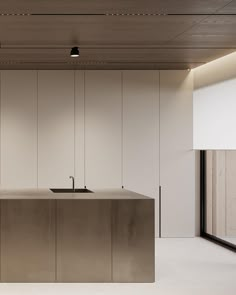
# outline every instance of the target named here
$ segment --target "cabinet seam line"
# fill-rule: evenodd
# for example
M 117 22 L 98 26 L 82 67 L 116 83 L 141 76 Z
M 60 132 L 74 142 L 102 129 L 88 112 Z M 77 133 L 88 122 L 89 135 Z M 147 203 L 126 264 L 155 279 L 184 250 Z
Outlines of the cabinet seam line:
M 74 166 L 74 176 L 77 181 L 77 179 L 76 174 L 76 164 L 77 160 L 76 155 L 76 87 L 75 83 L 76 79 L 76 72 L 74 69 L 73 73 L 74 72 L 73 74 L 74 78 L 74 164 L 73 162 Z M 76 184 L 77 182 L 76 180 Z
M 84 185 L 86 188 L 86 71 L 84 71 Z
M 122 189 L 124 186 L 124 98 L 123 91 L 124 93 L 123 82 L 123 71 L 121 71 L 121 181 Z
M 161 238 L 161 200 L 162 196 L 161 191 L 161 71 L 158 71 L 158 79 L 159 87 L 158 91 L 159 99 L 159 131 L 158 129 L 159 135 L 159 154 L 158 152 L 159 160 L 159 238 Z
M 38 81 L 39 77 L 38 73 L 38 69 L 36 74 L 37 76 L 37 82 L 36 86 L 37 90 L 36 103 L 36 113 L 37 111 L 36 115 L 37 119 L 36 117 L 37 131 L 37 136 L 36 143 L 37 141 L 36 154 L 37 152 L 36 158 L 37 174 L 37 181 L 36 183 L 38 189 L 39 186 L 39 179 L 38 181 L 39 173 L 39 159 L 38 161 L 39 155 L 38 156 L 39 150 L 39 145 L 38 147 L 39 143 L 39 113 L 38 109 L 39 101 L 39 93 L 38 95 L 39 90 L 38 83 L 39 85 Z

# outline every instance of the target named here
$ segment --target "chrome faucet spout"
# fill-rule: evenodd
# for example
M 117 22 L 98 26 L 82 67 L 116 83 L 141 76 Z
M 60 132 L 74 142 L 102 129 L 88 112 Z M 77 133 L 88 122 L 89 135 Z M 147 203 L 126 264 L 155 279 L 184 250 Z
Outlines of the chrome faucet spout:
M 72 179 L 72 188 L 75 193 L 74 177 L 73 176 L 69 176 L 70 179 Z

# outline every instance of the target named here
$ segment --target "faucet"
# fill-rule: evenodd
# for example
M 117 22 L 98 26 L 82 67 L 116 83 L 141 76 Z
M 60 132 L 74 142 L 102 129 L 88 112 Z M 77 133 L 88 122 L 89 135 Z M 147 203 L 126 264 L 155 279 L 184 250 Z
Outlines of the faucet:
M 73 176 L 69 176 L 70 179 L 72 179 L 72 188 L 75 193 L 74 177 Z

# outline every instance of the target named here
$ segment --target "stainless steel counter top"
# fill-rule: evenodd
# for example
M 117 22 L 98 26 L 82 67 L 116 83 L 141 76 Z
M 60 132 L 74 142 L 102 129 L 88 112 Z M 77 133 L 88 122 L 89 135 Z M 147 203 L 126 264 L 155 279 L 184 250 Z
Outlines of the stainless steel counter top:
M 91 189 L 94 193 L 54 193 L 49 190 L 51 189 L 0 189 L 0 199 L 92 199 L 109 199 L 113 200 L 118 199 L 152 199 L 148 197 L 134 192 L 123 189 Z

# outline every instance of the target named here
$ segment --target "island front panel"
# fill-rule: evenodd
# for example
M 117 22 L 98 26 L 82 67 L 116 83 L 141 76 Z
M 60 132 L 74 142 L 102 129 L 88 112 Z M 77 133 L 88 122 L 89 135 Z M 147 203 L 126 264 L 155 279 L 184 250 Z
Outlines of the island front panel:
M 154 223 L 154 200 L 149 198 L 141 199 L 82 199 L 30 199 L 25 199 L 0 199 L 0 219 L 1 223 L 0 230 L 1 241 L 0 246 L 1 254 L 0 259 L 1 273 L 1 282 L 128 282 L 132 283 L 143 282 L 155 282 Z

